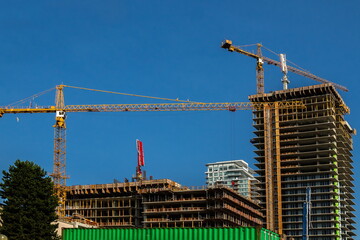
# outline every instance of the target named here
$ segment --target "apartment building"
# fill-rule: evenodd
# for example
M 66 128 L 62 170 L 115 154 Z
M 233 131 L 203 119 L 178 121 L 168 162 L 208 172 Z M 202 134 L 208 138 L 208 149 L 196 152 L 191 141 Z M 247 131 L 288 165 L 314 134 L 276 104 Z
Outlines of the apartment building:
M 206 175 L 206 184 L 210 187 L 219 186 L 221 185 L 226 186 L 236 191 L 240 194 L 255 201 L 257 200 L 258 193 L 256 189 L 258 180 L 255 177 L 255 171 L 248 166 L 248 163 L 243 160 L 233 160 L 229 161 L 223 161 L 212 163 L 206 164 L 207 170 L 205 173 Z

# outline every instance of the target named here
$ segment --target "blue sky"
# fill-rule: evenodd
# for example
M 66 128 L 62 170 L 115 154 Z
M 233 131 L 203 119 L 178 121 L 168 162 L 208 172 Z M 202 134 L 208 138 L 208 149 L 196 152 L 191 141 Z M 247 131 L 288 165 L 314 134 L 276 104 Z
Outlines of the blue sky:
M 358 128 L 360 94 L 356 92 L 359 88 L 358 73 L 360 48 L 358 44 L 360 37 L 360 3 L 356 1 L 211 1 L 62 1 L 1 1 L 0 6 L 0 105 L 5 105 L 63 83 L 69 85 L 170 98 L 189 99 L 194 101 L 217 102 L 247 101 L 247 96 L 255 93 L 255 60 L 220 48 L 221 41 L 226 38 L 238 45 L 260 43 L 278 53 L 286 53 L 288 59 L 317 75 L 348 87 L 351 92 L 341 94 L 352 110 L 347 119 L 354 128 Z M 248 140 L 254 137 L 250 110 L 233 113 L 228 112 L 124 113 L 69 113 L 67 124 L 67 171 L 69 176 L 68 185 L 108 183 L 134 174 L 136 163 L 135 139 L 140 139 L 144 143 L 146 171 L 156 178 L 169 178 L 188 186 L 205 184 L 205 163 L 233 159 L 244 159 L 253 165 L 254 149 Z M 17 159 L 33 161 L 52 172 L 53 131 L 54 114 L 23 114 L 18 116 L 7 115 L 0 119 L 1 169 L 5 169 Z M 140 103 L 157 101 L 70 89 L 65 89 L 65 104 Z M 273 66 L 265 66 L 265 91 L 281 89 L 281 71 Z M 318 83 L 290 73 L 290 87 L 299 87 Z M 358 137 L 354 136 L 354 161 L 356 186 L 358 182 Z M 34 100 L 37 105 L 50 105 L 54 103 L 54 92 Z M 359 193 L 355 193 L 357 205 Z M 266 51 L 267 56 L 274 58 L 270 53 Z

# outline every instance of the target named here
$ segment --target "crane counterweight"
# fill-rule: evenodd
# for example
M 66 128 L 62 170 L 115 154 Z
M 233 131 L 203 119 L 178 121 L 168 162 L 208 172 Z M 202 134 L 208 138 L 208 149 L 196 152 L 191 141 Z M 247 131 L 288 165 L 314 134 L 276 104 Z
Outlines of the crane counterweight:
M 232 48 L 230 48 L 232 44 L 232 41 L 230 40 L 224 40 L 221 45 L 222 48 L 227 49 L 230 51 L 234 51 L 230 49 Z

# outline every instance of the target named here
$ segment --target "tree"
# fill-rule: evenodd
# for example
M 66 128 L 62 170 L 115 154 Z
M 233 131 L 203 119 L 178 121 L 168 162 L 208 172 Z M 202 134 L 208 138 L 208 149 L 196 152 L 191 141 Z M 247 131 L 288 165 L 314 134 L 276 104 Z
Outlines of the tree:
M 17 160 L 14 165 L 10 166 L 8 171 L 3 171 L 2 183 L 0 183 L 0 196 L 3 200 L 1 216 L 3 225 L 0 228 L 0 233 L 5 234 L 11 240 L 26 240 L 30 239 L 39 240 L 44 240 L 57 239 L 55 231 L 58 225 L 50 224 L 57 219 L 55 209 L 58 204 L 58 198 L 54 194 L 53 183 L 42 168 L 34 163 L 29 161 L 23 161 Z

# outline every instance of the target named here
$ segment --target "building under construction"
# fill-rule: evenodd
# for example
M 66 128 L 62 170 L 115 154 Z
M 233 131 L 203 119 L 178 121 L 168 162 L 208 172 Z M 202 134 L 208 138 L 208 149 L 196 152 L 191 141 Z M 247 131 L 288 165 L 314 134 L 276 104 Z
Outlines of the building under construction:
M 96 222 L 101 227 L 143 227 L 147 228 L 168 227 L 224 227 L 247 226 L 263 226 L 264 216 L 260 210 L 260 206 L 248 199 L 240 195 L 234 190 L 224 186 L 219 186 L 208 188 L 193 188 L 183 187 L 179 184 L 167 179 L 159 180 L 144 180 L 136 182 L 132 182 L 92 185 L 84 185 L 70 186 L 67 191 L 66 212 L 66 216 L 80 215 L 92 222 Z
M 352 154 L 352 136 L 355 132 L 344 118 L 344 115 L 349 113 L 349 109 L 335 88 L 330 83 L 313 86 L 290 89 L 249 96 L 250 101 L 257 102 L 301 101 L 305 104 L 305 108 L 291 108 L 285 109 L 264 107 L 261 111 L 255 109 L 253 119 L 256 135 L 252 141 L 256 148 L 256 156 L 260 185 L 260 200 L 266 216 L 266 228 L 288 236 L 295 240 L 303 239 L 305 235 L 306 239 L 327 240 L 354 239 L 353 189 Z M 306 204 L 308 213 L 304 212 Z

